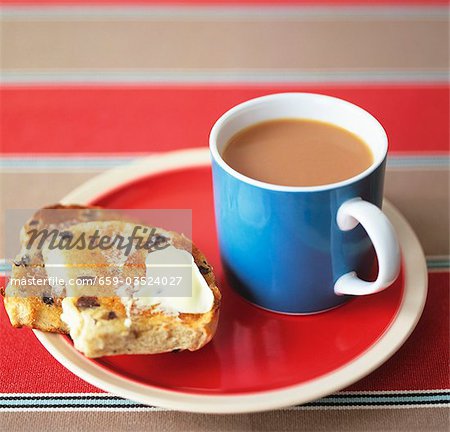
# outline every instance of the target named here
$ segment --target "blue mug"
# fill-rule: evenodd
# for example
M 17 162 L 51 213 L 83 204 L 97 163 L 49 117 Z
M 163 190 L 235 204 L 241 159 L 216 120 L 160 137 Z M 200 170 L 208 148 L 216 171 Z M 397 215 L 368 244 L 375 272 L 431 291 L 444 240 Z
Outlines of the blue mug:
M 346 101 L 324 95 L 307 93 L 284 93 L 270 95 L 250 100 L 234 107 L 220 117 L 213 127 L 210 135 L 215 211 L 221 257 L 227 278 L 234 289 L 251 302 L 270 311 L 293 314 L 307 314 L 325 311 L 340 305 L 353 296 L 376 293 L 388 287 L 397 278 L 400 267 L 400 251 L 394 228 L 381 210 L 385 167 L 388 144 L 386 133 L 378 121 L 363 109 Z M 258 181 L 241 174 L 225 163 L 221 155 L 229 139 L 239 131 L 258 122 L 280 118 L 303 118 L 324 121 L 349 130 L 364 140 L 371 148 L 374 158 L 373 164 L 363 172 L 349 179 L 328 185 L 305 187 L 282 186 Z M 366 281 L 373 267 L 375 256 L 378 260 L 378 275 L 374 281 Z

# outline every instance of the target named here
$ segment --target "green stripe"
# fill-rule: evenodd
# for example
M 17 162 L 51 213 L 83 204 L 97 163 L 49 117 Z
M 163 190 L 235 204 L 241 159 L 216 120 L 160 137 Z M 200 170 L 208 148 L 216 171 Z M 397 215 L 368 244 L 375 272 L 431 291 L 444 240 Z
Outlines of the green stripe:
M 430 269 L 445 269 L 450 267 L 450 261 L 447 259 L 433 259 L 429 258 L 431 259 L 427 259 L 427 267 Z
M 339 394 L 328 396 L 305 405 L 309 407 L 314 407 L 337 406 L 343 407 L 348 406 L 392 406 L 441 404 L 450 405 L 450 390 L 445 391 L 433 392 L 390 393 L 378 394 L 367 393 L 354 395 L 352 394 Z M 0 397 L 0 409 L 23 408 L 122 408 L 139 408 L 147 406 L 127 399 L 122 399 L 118 397 L 109 395 L 101 397 L 90 395 L 82 396 L 69 396 L 65 395 L 59 396 L 35 396 L 31 395 L 19 396 L 5 395 Z

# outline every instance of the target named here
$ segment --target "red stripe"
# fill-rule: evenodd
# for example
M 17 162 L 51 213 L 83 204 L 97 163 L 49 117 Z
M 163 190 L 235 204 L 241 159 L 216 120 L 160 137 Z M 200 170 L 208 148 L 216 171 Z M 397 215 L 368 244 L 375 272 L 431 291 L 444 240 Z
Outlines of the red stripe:
M 415 85 L 407 86 L 384 85 L 365 87 L 353 85 L 345 86 L 307 85 L 247 87 L 243 85 L 217 86 L 181 86 L 103 87 L 55 87 L 15 88 L 5 87 L 0 90 L 2 100 L 1 121 L 4 126 L 1 137 L 4 153 L 93 153 L 116 152 L 120 153 L 162 151 L 207 145 L 209 131 L 213 123 L 225 110 L 247 99 L 270 93 L 288 91 L 313 91 L 344 98 L 361 106 L 376 116 L 386 128 L 390 141 L 390 150 L 396 152 L 447 152 L 449 139 L 448 120 L 449 113 L 448 96 L 448 87 L 444 85 L 428 86 Z
M 448 373 L 448 364 L 449 360 L 448 349 L 449 331 L 448 327 L 449 313 L 449 273 L 431 273 L 429 295 L 423 316 L 413 334 L 397 354 L 384 365 L 367 377 L 350 388 L 352 390 L 424 390 L 449 388 Z M 14 330 L 8 322 L 2 301 L 0 301 L 0 379 L 0 393 L 79 392 L 95 392 L 99 390 L 87 384 L 60 365 L 40 344 L 29 329 Z

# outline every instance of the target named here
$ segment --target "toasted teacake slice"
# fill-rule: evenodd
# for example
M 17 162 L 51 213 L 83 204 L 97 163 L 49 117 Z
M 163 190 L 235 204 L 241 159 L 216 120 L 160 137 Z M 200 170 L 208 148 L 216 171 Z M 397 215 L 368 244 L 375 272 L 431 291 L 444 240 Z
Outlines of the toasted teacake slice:
M 143 309 L 128 303 L 121 297 L 101 290 L 87 293 L 90 295 L 74 295 L 68 296 L 63 292 L 56 292 L 53 286 L 42 286 L 37 293 L 35 287 L 20 287 L 8 285 L 5 295 L 5 305 L 12 324 L 17 327 L 25 326 L 47 331 L 70 333 L 76 348 L 89 357 L 118 354 L 145 354 L 158 353 L 176 350 L 195 350 L 201 348 L 213 337 L 218 321 L 221 294 L 216 286 L 212 269 L 200 251 L 183 235 L 158 229 L 157 236 L 167 240 L 175 248 L 190 251 L 195 264 L 210 290 L 214 300 L 211 309 L 203 313 L 188 313 L 168 314 L 156 305 Z M 19 278 L 31 273 L 43 277 L 50 271 L 45 266 L 46 253 L 41 257 L 20 255 L 13 266 L 12 278 Z M 98 221 L 94 224 L 110 231 L 122 232 L 130 229 L 130 223 L 122 221 Z M 69 232 L 86 231 L 90 223 L 81 218 L 68 223 L 60 220 L 56 223 L 64 223 L 64 229 Z M 132 264 L 124 270 L 130 272 L 144 272 L 142 265 L 142 257 L 136 252 L 129 260 Z M 96 271 L 103 276 L 108 275 L 108 270 L 103 267 L 96 269 L 95 266 L 89 269 L 90 273 L 87 277 L 92 278 Z M 47 221 L 39 220 L 40 228 L 46 226 Z M 89 262 L 94 262 L 91 255 Z M 22 233 L 22 243 L 25 237 Z M 35 221 L 32 226 L 38 225 Z M 98 293 L 102 295 L 91 295 Z

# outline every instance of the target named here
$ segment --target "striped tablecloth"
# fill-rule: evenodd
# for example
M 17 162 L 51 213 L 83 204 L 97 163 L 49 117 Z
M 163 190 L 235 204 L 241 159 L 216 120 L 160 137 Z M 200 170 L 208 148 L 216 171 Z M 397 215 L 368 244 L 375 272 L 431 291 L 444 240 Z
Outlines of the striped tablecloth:
M 427 255 L 430 282 L 429 295 L 423 316 L 414 333 L 397 354 L 375 372 L 344 391 L 305 406 L 258 414 L 221 416 L 180 413 L 142 406 L 101 392 L 68 372 L 48 354 L 29 330 L 12 330 L 0 305 L 0 431 L 70 431 L 165 430 L 220 431 L 282 430 L 379 431 L 443 431 L 449 429 L 449 237 L 448 10 L 446 1 L 333 0 L 309 2 L 299 1 L 248 0 L 244 3 L 202 0 L 182 2 L 101 0 L 68 2 L 48 0 L 25 3 L 17 0 L 3 0 L 1 22 L 1 156 L 0 161 L 1 223 L 8 208 L 35 208 L 58 201 L 67 192 L 98 173 L 151 153 L 206 145 L 210 125 L 226 109 L 249 98 L 280 91 L 313 91 L 341 97 L 364 107 L 380 120 L 388 132 L 391 147 L 386 182 L 386 196 L 401 210 L 415 228 Z

